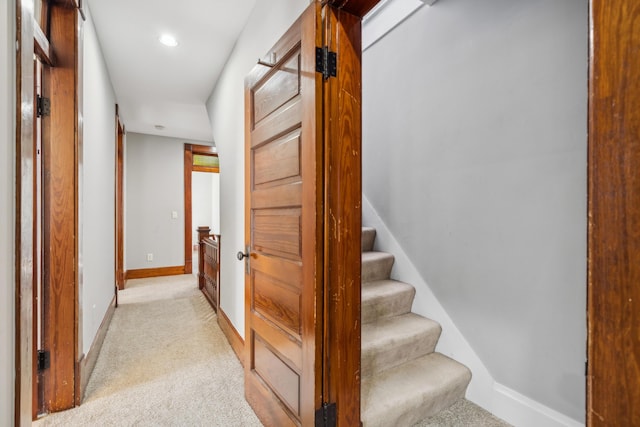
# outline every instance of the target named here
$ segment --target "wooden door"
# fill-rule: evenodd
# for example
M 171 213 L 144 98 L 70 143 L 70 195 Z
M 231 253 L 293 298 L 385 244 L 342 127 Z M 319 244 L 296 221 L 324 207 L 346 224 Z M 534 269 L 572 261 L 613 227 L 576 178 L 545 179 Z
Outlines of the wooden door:
M 245 135 L 246 187 L 245 234 L 248 256 L 245 260 L 246 283 L 245 384 L 246 397 L 263 423 L 268 426 L 313 425 L 316 408 L 321 406 L 322 363 L 323 210 L 321 74 L 315 72 L 315 48 L 321 44 L 320 6 L 313 3 L 245 80 Z
M 44 411 L 48 413 L 69 409 L 79 404 L 79 379 L 78 348 L 82 334 L 78 329 L 81 317 L 79 302 L 78 219 L 78 192 L 81 176 L 80 170 L 81 146 L 79 139 L 82 134 L 79 119 L 81 115 L 79 99 L 80 88 L 78 65 L 78 53 L 81 48 L 81 18 L 78 10 L 58 3 L 50 3 L 50 44 L 55 47 L 55 66 L 45 68 L 43 75 L 44 92 L 50 95 L 50 114 L 47 118 L 48 124 L 42 128 L 43 218 L 42 222 L 43 232 L 43 348 L 49 355 L 50 367 L 44 370 Z
M 34 117 L 34 133 L 33 198 L 33 302 L 33 354 L 32 411 L 32 417 L 34 421 L 44 409 L 43 378 L 42 372 L 39 368 L 38 358 L 39 351 L 43 350 L 42 341 L 42 332 L 43 328 L 42 321 L 43 306 L 42 269 L 42 129 L 47 123 L 46 117 L 36 113 Z M 43 64 L 37 56 L 34 60 L 34 105 L 38 106 L 38 98 L 43 96 L 42 83 Z

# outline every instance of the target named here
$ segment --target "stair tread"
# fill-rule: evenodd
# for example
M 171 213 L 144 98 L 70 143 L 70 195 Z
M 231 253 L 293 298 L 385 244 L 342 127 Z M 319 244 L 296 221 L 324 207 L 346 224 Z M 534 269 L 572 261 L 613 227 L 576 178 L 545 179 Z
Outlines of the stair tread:
M 469 369 L 463 365 L 439 353 L 433 353 L 405 363 L 371 377 L 363 378 L 361 391 L 362 405 L 362 418 L 364 427 L 385 426 L 391 425 L 398 426 L 409 426 L 444 409 L 463 397 L 471 376 Z
M 362 284 L 361 297 L 362 322 L 365 324 L 380 318 L 400 315 L 406 313 L 410 313 L 415 293 L 415 288 L 409 284 L 390 279 L 366 282 Z
M 381 259 L 394 258 L 393 254 L 387 252 L 377 251 L 368 251 L 362 253 L 362 262 L 374 262 Z
M 362 284 L 361 297 L 363 303 L 370 299 L 379 298 L 388 298 L 399 292 L 408 292 L 415 293 L 415 289 L 412 285 L 399 281 L 391 279 L 384 279 L 382 280 L 371 281 Z

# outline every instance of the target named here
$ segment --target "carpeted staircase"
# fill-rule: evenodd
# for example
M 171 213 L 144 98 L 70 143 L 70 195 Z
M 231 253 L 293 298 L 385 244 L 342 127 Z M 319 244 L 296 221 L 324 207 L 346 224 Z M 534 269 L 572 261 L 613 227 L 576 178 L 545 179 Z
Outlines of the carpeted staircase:
M 410 426 L 447 408 L 463 397 L 472 375 L 467 367 L 439 353 L 434 352 L 442 327 L 436 322 L 411 312 L 415 290 L 412 285 L 389 279 L 394 258 L 391 254 L 372 251 L 376 233 L 375 229 L 365 227 L 362 231 L 362 343 L 361 370 L 362 379 L 361 398 L 361 417 L 364 427 L 385 426 Z

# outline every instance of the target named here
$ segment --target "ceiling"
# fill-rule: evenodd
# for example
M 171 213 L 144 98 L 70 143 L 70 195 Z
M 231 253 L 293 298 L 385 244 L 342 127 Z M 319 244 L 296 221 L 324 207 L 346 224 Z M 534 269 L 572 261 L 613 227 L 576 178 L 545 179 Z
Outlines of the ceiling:
M 211 93 L 237 38 L 244 26 L 256 0 L 88 0 L 90 11 L 113 85 L 122 118 L 128 132 L 134 132 L 213 142 L 211 127 L 204 103 Z M 168 47 L 161 44 L 158 38 L 165 33 L 173 35 L 179 43 L 176 47 Z M 161 131 L 155 126 L 164 126 Z

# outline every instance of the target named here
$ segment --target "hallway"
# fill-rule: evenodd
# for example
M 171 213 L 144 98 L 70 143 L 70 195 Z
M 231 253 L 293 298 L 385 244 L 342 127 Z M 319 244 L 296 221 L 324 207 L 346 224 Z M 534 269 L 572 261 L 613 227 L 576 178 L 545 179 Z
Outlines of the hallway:
M 119 292 L 119 305 L 114 314 L 95 368 L 88 384 L 82 405 L 74 409 L 50 415 L 35 422 L 33 426 L 121 426 L 125 425 L 254 426 L 261 425 L 244 399 L 243 374 L 242 368 L 216 321 L 216 315 L 197 287 L 194 275 L 181 275 L 147 279 L 129 280 L 125 290 Z
M 197 286 L 194 275 L 181 275 L 129 280 L 126 289 L 118 293 L 119 305 L 114 314 L 94 370 L 89 381 L 82 405 L 73 409 L 48 415 L 34 422 L 33 427 L 62 426 L 210 426 L 241 427 L 262 426 L 244 397 L 244 379 L 242 367 L 217 323 L 215 314 Z M 463 398 L 436 416 L 418 423 L 415 427 L 454 427 L 467 426 L 506 427 L 510 425 Z

